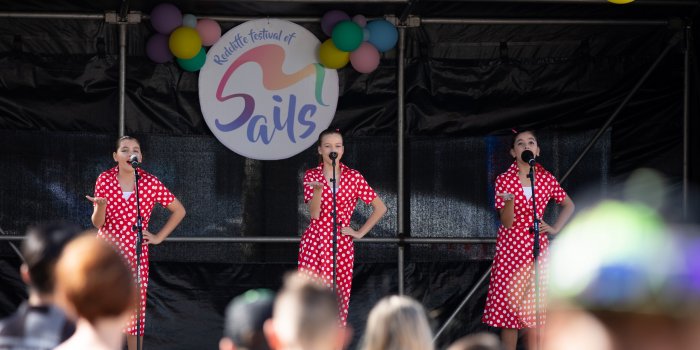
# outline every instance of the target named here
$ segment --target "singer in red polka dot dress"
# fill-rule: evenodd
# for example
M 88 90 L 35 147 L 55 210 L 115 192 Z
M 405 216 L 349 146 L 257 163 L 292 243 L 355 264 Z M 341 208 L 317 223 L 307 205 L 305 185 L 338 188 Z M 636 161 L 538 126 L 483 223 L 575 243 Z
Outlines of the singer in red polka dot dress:
M 536 158 L 540 152 L 534 132 L 530 131 L 515 133 L 510 154 L 516 159 L 508 170 L 497 177 L 495 187 L 495 206 L 499 213 L 501 224 L 498 231 L 496 247 L 485 309 L 482 321 L 490 326 L 502 328 L 501 336 L 504 349 L 511 350 L 516 349 L 518 329 L 529 328 L 536 326 L 536 305 L 534 288 L 533 249 L 534 236 L 530 229 L 533 223 L 531 191 L 531 184 L 528 175 L 531 166 L 521 158 L 524 151 L 530 151 Z M 535 164 L 535 180 L 537 207 L 537 216 L 540 220 L 540 306 L 540 325 L 544 322 L 546 293 L 546 268 L 548 245 L 548 234 L 557 234 L 573 214 L 574 204 L 551 173 L 546 170 L 540 165 Z M 563 207 L 554 225 L 550 225 L 542 220 L 546 205 L 552 199 Z
M 340 317 L 342 325 L 346 326 L 351 289 L 354 258 L 354 246 L 353 239 L 360 239 L 370 231 L 388 209 L 359 172 L 340 163 L 343 153 L 343 138 L 339 131 L 329 129 L 319 134 L 318 152 L 322 161 L 318 167 L 307 170 L 303 178 L 304 200 L 309 206 L 311 217 L 310 224 L 302 236 L 298 259 L 298 267 L 301 272 L 321 281 L 331 288 L 333 284 L 333 243 L 332 190 L 333 164 L 331 153 L 337 158 L 335 172 L 337 180 L 336 191 L 339 235 L 337 239 L 337 264 L 336 275 Z M 358 199 L 372 206 L 373 210 L 366 222 L 357 231 L 350 226 L 350 220 L 355 209 Z
M 139 141 L 132 137 L 124 136 L 117 141 L 117 150 L 112 154 L 117 166 L 100 174 L 96 182 L 94 197 L 86 196 L 95 205 L 91 221 L 98 229 L 98 236 L 114 246 L 127 259 L 136 280 L 137 267 L 135 245 L 137 235 L 133 228 L 136 223 L 136 205 L 134 169 L 131 165 L 130 158 L 135 155 L 140 163 L 142 159 Z M 185 210 L 183 206 L 167 188 L 156 177 L 138 167 L 140 209 L 142 218 L 144 242 L 142 246 L 140 261 L 140 293 L 141 329 L 137 331 L 137 309 L 132 315 L 125 329 L 130 350 L 136 348 L 136 335 L 143 336 L 145 325 L 146 296 L 149 268 L 148 259 L 149 245 L 161 243 L 177 226 L 185 216 Z M 149 223 L 152 211 L 156 203 L 166 207 L 171 213 L 169 219 L 157 234 L 149 232 Z

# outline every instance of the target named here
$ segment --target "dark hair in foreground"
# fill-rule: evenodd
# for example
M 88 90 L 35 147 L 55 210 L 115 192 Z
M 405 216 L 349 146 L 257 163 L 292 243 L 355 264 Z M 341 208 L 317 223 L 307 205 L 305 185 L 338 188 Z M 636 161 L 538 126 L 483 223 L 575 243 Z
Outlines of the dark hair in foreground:
M 53 222 L 29 227 L 21 247 L 21 252 L 25 263 L 28 268 L 32 286 L 40 293 L 44 294 L 53 293 L 55 284 L 54 269 L 56 263 L 65 245 L 81 231 L 80 227 L 74 224 L 70 224 L 65 222 Z

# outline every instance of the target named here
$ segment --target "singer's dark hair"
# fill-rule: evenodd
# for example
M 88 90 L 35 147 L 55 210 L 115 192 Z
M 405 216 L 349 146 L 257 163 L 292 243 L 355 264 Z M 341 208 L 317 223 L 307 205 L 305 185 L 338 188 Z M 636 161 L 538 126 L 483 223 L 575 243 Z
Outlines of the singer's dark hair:
M 325 130 L 320 133 L 317 142 L 317 147 L 321 147 L 322 141 L 325 136 L 333 134 L 336 134 L 342 137 L 342 135 L 339 129 L 332 129 L 330 128 Z M 323 159 L 322 155 L 318 155 L 319 163 L 323 163 Z
M 537 142 L 538 138 L 536 132 L 537 131 L 526 129 L 528 130 L 524 130 L 518 131 L 512 130 L 515 132 L 512 134 L 511 143 L 511 149 L 513 149 L 515 145 L 515 143 L 518 137 L 519 136 L 524 133 L 531 133 Z
M 117 139 L 116 144 L 116 149 L 118 150 L 120 146 L 122 141 L 127 140 L 132 140 L 136 142 L 140 147 L 140 141 L 134 137 L 126 135 L 124 135 Z

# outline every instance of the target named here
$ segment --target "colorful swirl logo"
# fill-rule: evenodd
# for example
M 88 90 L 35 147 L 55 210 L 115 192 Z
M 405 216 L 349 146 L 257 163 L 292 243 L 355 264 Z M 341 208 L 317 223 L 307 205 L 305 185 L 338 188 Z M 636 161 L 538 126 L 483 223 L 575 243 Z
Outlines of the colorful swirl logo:
M 199 75 L 200 105 L 205 122 L 216 138 L 227 147 L 237 153 L 253 159 L 282 159 L 290 157 L 313 145 L 319 133 L 329 126 L 335 114 L 338 97 L 338 76 L 335 70 L 325 68 L 318 63 L 317 52 L 320 42 L 314 35 L 304 28 L 292 22 L 275 19 L 265 19 L 246 22 L 230 30 L 209 50 L 206 62 Z

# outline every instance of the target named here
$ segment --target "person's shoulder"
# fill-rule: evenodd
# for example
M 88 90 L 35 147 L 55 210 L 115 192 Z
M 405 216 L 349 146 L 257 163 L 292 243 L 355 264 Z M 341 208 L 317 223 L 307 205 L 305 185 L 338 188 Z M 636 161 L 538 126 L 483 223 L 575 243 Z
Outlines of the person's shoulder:
M 144 182 L 160 182 L 160 181 L 157 176 L 146 171 L 142 169 L 139 169 L 139 174 Z
M 313 175 L 317 175 L 322 174 L 322 170 L 320 166 L 312 168 L 306 170 L 305 172 L 305 176 Z
M 17 310 L 4 319 L 0 320 L 0 338 L 10 336 L 17 336 L 23 334 L 24 330 L 22 325 L 23 321 L 26 317 L 26 310 L 27 312 L 26 304 L 22 304 Z
M 513 177 L 513 173 L 509 170 L 500 174 L 496 177 L 496 181 L 503 181 Z
M 554 179 L 556 180 L 555 176 L 543 166 L 539 164 L 537 164 L 537 171 L 541 173 L 544 176 L 549 179 Z
M 351 177 L 363 177 L 363 176 L 360 171 L 357 170 L 346 166 L 343 169 L 344 174 Z
M 116 168 L 117 167 L 113 167 L 102 172 L 98 177 L 98 179 L 104 179 L 109 177 L 113 177 L 117 173 Z

